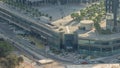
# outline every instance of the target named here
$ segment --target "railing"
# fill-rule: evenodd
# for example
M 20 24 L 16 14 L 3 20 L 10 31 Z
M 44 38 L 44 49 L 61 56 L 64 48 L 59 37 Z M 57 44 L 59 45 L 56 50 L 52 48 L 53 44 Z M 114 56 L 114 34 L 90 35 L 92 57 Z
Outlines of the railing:
M 58 37 L 59 35 L 57 34 L 60 34 L 54 31 L 45 24 L 43 24 L 45 23 L 41 21 L 37 22 L 32 19 L 27 20 L 29 19 L 27 18 L 22 18 L 21 16 L 13 14 L 14 13 L 11 13 L 8 11 L 2 8 L 0 8 L 0 12 L 1 11 L 7 14 L 8 15 L 12 16 L 14 20 L 14 17 L 16 19 L 17 17 L 17 20 L 21 20 L 21 21 L 26 23 L 24 24 L 28 23 L 26 24 L 33 25 L 39 29 L 42 29 L 46 31 L 46 32 L 52 34 L 55 38 L 55 36 Z M 22 13 L 22 15 L 23 15 L 23 14 Z
M 21 25 L 23 29 L 28 28 L 28 29 L 33 30 L 38 34 L 45 36 L 47 38 L 53 38 L 52 39 L 52 41 L 56 40 L 54 41 L 59 41 L 60 42 L 60 38 L 59 40 L 60 36 L 59 33 L 57 33 L 53 31 L 50 29 L 49 29 L 45 26 L 40 23 L 37 24 L 33 22 L 29 21 L 28 20 L 21 17 L 15 15 L 11 13 L 4 9 L 1 9 L 0 7 L 0 16 L 1 16 L 7 20 L 12 21 L 12 23 L 16 25 L 21 27 Z M 53 42 L 52 43 L 53 45 L 57 45 L 55 44 L 57 43 Z M 60 45 L 60 43 L 58 43 L 56 44 L 58 45 Z M 47 39 L 48 41 L 49 44 L 49 40 Z M 42 26 L 41 27 L 41 25 L 42 25 Z M 26 28 L 24 28 L 24 27 L 25 27 Z

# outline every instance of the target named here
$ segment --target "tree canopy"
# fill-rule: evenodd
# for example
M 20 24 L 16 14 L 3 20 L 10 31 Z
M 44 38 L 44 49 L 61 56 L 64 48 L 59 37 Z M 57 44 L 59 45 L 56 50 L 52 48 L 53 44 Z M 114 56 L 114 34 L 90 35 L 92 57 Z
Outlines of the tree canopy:
M 106 14 L 105 12 L 105 8 L 104 1 L 102 1 L 99 3 L 91 4 L 91 5 L 81 10 L 80 9 L 80 14 L 76 13 L 72 13 L 71 15 L 71 19 L 72 18 L 75 20 L 79 21 L 84 19 L 87 20 L 93 20 L 94 22 L 94 26 L 97 32 L 106 34 L 105 31 L 110 33 L 108 29 L 107 31 L 102 29 L 99 23 L 104 19 L 105 19 L 105 14 Z
M 7 42 L 3 40 L 4 41 L 0 41 L 0 67 L 3 68 L 17 68 L 15 67 L 20 65 L 20 63 L 22 63 L 24 61 L 22 57 L 18 57 L 14 54 L 11 54 L 11 53 L 13 49 L 13 48 L 10 43 Z
M 4 41 L 0 41 L 0 57 L 4 57 L 8 55 L 13 49 L 10 45 L 10 44 Z

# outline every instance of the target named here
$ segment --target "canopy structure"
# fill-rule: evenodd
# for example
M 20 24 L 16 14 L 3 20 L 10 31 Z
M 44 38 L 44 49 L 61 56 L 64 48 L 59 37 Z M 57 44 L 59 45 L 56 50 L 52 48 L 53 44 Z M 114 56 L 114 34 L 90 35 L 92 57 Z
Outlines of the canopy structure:
M 45 64 L 52 63 L 54 61 L 50 59 L 43 59 L 38 61 L 40 64 Z
M 31 2 L 40 1 L 44 1 L 42 0 L 26 0 Z

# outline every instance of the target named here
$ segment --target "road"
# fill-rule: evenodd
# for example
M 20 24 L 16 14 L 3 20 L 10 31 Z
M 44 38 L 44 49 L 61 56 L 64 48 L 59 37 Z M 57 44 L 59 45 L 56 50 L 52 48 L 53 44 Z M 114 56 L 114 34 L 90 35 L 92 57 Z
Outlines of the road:
M 22 38 L 17 37 L 17 36 L 11 29 L 10 31 L 10 26 L 8 24 L 4 23 L 1 23 L 0 21 L 0 34 L 1 32 L 3 37 L 4 36 L 6 38 L 8 38 L 6 39 L 13 42 L 18 45 L 15 45 L 16 47 L 26 53 L 26 55 L 31 56 L 29 57 L 33 58 L 37 60 L 44 59 L 46 58 L 45 55 L 46 57 L 45 50 L 41 50 L 35 46 L 33 45 L 28 41 Z M 46 56 L 56 61 L 61 62 L 67 64 L 72 64 L 72 62 L 60 59 L 52 55 L 49 54 Z
M 31 44 L 30 43 L 30 42 L 21 38 L 18 38 L 15 33 L 14 33 L 10 30 L 9 25 L 0 23 L 0 31 L 4 36 L 5 37 L 9 40 L 16 43 L 17 44 L 17 48 L 18 48 L 24 51 L 25 52 L 30 54 L 31 56 L 32 57 L 38 59 L 44 59 L 46 55 L 45 56 L 45 51 L 43 50 L 38 49 L 38 48 Z M 48 53 L 48 57 L 61 62 L 68 63 L 72 63 L 72 62 L 59 59 L 56 57 L 52 55 L 49 55 Z M 102 60 L 108 60 L 107 63 L 109 60 L 110 59 L 111 59 L 117 56 L 111 56 L 113 57 L 109 57 L 109 59 L 106 59 L 108 58 L 108 57 L 104 59 Z M 37 24 L 35 25 L 40 25 L 41 24 Z M 40 29 L 35 28 L 38 30 Z M 54 35 L 53 33 L 52 35 Z M 4 13 L 3 12 L 3 14 L 4 14 Z M 17 13 L 16 12 L 16 14 L 17 14 Z M 0 20 L 1 20 L 1 19 L 0 18 Z M 7 26 L 8 26 L 8 27 L 7 28 Z M 40 26 L 37 26 L 38 27 Z M 48 31 L 47 30 L 47 32 L 48 32 Z M 51 32 L 50 33 L 51 35 Z M 35 27 L 36 27 L 36 26 L 35 26 Z
M 1 17 L 8 20 L 8 19 L 12 21 L 11 23 L 13 23 L 19 26 L 24 29 L 25 28 L 27 28 L 33 32 L 41 36 L 38 37 L 42 38 L 40 37 L 43 36 L 46 38 L 44 39 L 50 39 L 58 41 L 58 43 L 57 43 L 59 47 L 60 43 L 60 39 L 59 41 L 60 37 L 60 36 L 59 32 L 57 32 L 52 29 L 50 28 L 52 27 L 50 27 L 42 21 L 35 20 L 34 18 L 29 17 L 25 14 L 17 11 L 13 9 L 12 10 L 12 6 L 10 9 L 10 6 L 6 4 L 3 4 L 1 1 L 0 3 L 0 12 L 1 10 L 0 15 L 1 13 L 0 17 Z M 53 45 L 56 45 L 56 43 L 52 42 L 52 44 L 51 42 L 50 40 L 47 40 L 47 44 L 48 43 L 51 43 L 51 46 L 50 44 L 51 48 L 53 43 Z
M 37 60 L 41 59 L 45 59 L 46 58 L 45 55 L 46 57 L 45 52 L 46 51 L 42 50 L 38 49 L 38 48 L 31 44 L 30 43 L 30 42 L 21 38 L 18 38 L 16 34 L 11 30 L 10 29 L 10 28 L 8 24 L 5 24 L 0 22 L 0 33 L 2 33 L 2 35 L 0 34 L 2 36 L 10 41 L 14 42 L 16 45 L 14 45 L 14 46 L 23 52 L 30 57 L 36 59 L 36 60 L 39 59 Z M 63 62 L 64 65 L 64 63 L 71 64 L 73 63 L 71 62 L 59 59 L 54 56 L 48 54 L 48 57 L 58 61 Z M 116 56 L 120 56 L 120 55 L 115 55 L 113 56 L 102 58 L 103 61 L 104 59 L 107 63 L 111 61 L 112 59 L 118 57 Z
M 115 63 L 111 61 L 115 60 L 118 56 L 119 58 L 120 54 L 115 54 L 115 55 L 104 57 L 99 58 L 91 60 L 94 61 L 100 61 L 98 60 L 103 61 L 106 63 Z
M 13 31 L 9 29 L 9 26 L 5 26 L 8 24 L 1 24 L 0 22 L 0 31 L 3 35 L 1 36 L 6 37 L 6 39 L 10 41 L 15 43 L 16 45 L 17 43 L 18 48 L 19 46 L 21 50 L 22 49 L 28 53 L 30 53 L 32 56 L 33 58 L 35 56 L 36 59 L 44 59 L 46 58 L 42 56 L 33 51 L 34 49 L 31 44 L 23 39 L 18 38 L 15 33 L 11 32 Z

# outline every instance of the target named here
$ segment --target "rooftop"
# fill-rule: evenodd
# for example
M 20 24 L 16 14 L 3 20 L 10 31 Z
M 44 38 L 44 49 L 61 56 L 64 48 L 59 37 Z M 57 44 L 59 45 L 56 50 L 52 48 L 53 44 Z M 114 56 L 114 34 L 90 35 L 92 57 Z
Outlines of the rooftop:
M 83 20 L 81 21 L 80 22 L 80 23 L 85 24 L 91 24 L 95 23 L 91 20 Z
M 44 1 L 42 0 L 27 0 L 32 2 L 37 1 Z
M 62 32 L 61 31 L 65 33 L 73 33 L 78 27 L 78 26 L 75 26 L 71 25 L 75 23 L 74 22 L 71 23 L 72 19 L 73 20 L 70 16 L 71 13 L 74 12 L 80 12 L 78 11 L 86 6 L 82 5 L 72 5 L 70 8 L 69 6 L 71 5 L 68 5 L 62 6 L 64 5 L 58 6 L 46 6 L 42 7 L 44 6 L 40 7 L 33 7 L 39 9 L 39 11 L 47 13 L 48 15 L 51 14 L 53 18 L 54 19 L 56 20 L 50 21 L 44 17 L 41 17 L 41 20 L 39 20 L 35 18 L 29 17 L 30 16 L 25 13 L 26 12 L 20 11 L 15 9 L 15 11 L 13 7 L 9 8 L 11 7 L 8 7 L 8 5 L 4 4 L 1 2 L 0 3 L 0 7 L 7 10 L 12 13 L 23 18 L 35 23 L 36 24 L 40 26 L 46 26 L 46 29 L 47 27 L 50 31 L 51 30 L 58 32 Z M 61 11 L 65 12 L 64 13 L 63 18 L 61 18 L 61 13 L 60 9 L 66 9 Z M 28 0 L 31 1 L 37 1 L 35 0 Z M 79 23 L 76 24 L 75 22 L 76 25 Z M 77 8 L 74 8 L 75 7 Z M 56 10 L 53 10 L 54 9 Z
M 92 30 L 88 32 L 82 33 L 78 35 L 79 37 L 80 38 L 93 40 L 97 40 L 108 41 L 118 39 L 120 39 L 120 33 L 110 34 L 104 35 L 106 34 L 97 34 L 99 33 L 95 32 L 95 29 Z
M 51 30 L 51 28 L 56 31 L 61 32 L 61 31 L 67 34 L 72 33 L 77 30 L 78 34 L 79 34 L 79 38 L 89 39 L 96 40 L 111 40 L 115 39 L 120 38 L 119 34 L 120 36 L 120 33 L 112 34 L 105 35 L 99 34 L 95 32 L 95 29 L 88 31 L 86 31 L 78 30 L 78 23 L 76 24 L 76 22 L 69 22 L 72 20 L 69 15 L 65 17 L 62 19 L 55 21 L 52 23 L 54 26 L 46 25 L 48 24 L 42 25 L 41 24 L 42 21 L 38 21 L 29 17 L 28 16 L 21 13 L 22 14 L 18 13 L 17 9 L 16 11 L 11 10 L 13 9 L 8 8 L 8 5 L 6 5 L 1 2 L 0 3 L 1 3 L 0 6 L 1 7 L 5 9 L 6 9 L 12 13 L 24 18 L 33 22 L 36 24 L 37 24 L 41 26 L 47 26 L 49 30 L 50 28 Z M 84 21 L 80 21 L 83 22 L 84 24 L 87 23 L 85 24 L 93 23 L 93 21 L 89 20 L 82 20 Z M 104 26 L 105 27 L 106 26 L 104 22 L 102 25 L 101 23 L 102 27 Z M 71 23 L 67 25 L 66 24 L 66 23 Z M 75 24 L 77 25 L 74 26 L 72 25 Z M 61 20 L 62 22 L 60 25 Z

